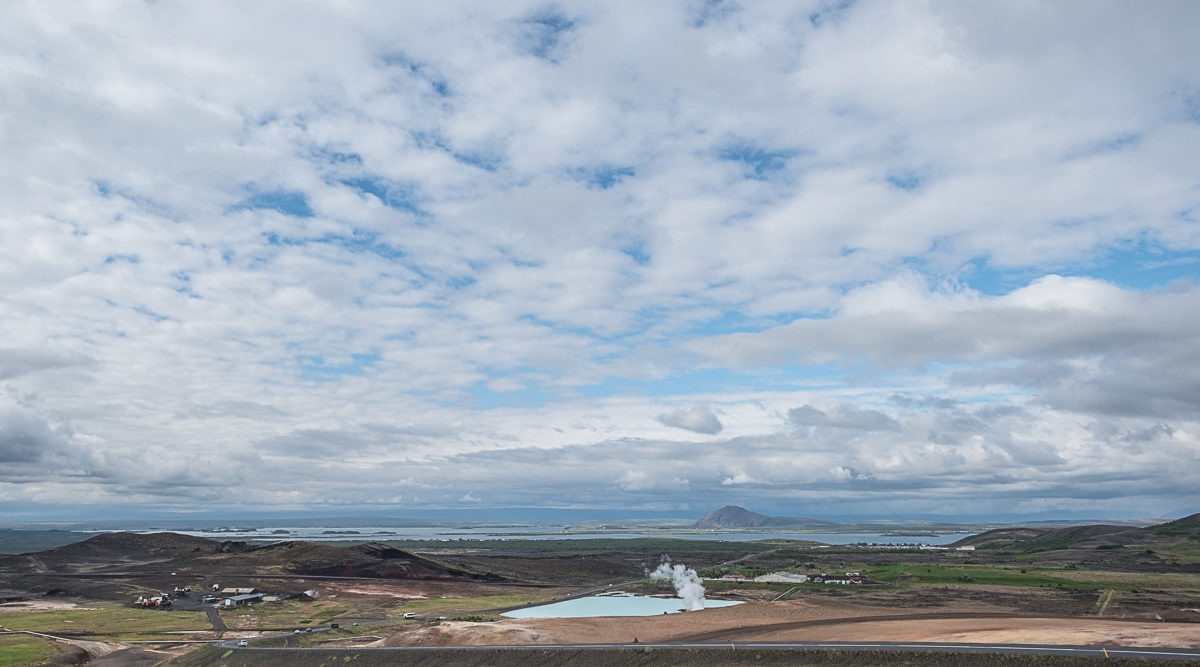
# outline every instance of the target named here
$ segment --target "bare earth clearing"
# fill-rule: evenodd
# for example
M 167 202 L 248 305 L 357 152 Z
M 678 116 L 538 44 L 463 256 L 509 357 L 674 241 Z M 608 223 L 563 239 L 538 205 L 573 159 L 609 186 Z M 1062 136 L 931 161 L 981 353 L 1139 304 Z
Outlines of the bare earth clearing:
M 1200 648 L 1200 624 L 1124 621 L 1089 618 L 1030 618 L 997 616 L 989 608 L 976 611 L 992 615 L 987 618 L 921 618 L 909 611 L 818 600 L 756 603 L 697 612 L 650 617 L 617 617 L 566 619 L 507 619 L 491 623 L 466 623 L 446 622 L 412 628 L 374 644 L 378 646 L 609 643 L 687 641 L 896 641 L 1091 645 Z M 873 617 L 905 616 L 903 620 L 869 620 Z M 973 613 L 959 609 L 957 614 Z

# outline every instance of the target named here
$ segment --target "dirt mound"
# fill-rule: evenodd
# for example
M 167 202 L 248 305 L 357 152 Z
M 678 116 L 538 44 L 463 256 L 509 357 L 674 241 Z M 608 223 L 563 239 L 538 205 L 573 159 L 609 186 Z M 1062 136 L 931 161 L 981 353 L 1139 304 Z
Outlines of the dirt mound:
M 434 625 L 424 626 L 394 634 L 385 639 L 375 643 L 370 646 L 463 646 L 528 644 L 551 643 L 551 639 L 536 629 L 522 626 L 492 623 L 452 622 L 445 622 Z

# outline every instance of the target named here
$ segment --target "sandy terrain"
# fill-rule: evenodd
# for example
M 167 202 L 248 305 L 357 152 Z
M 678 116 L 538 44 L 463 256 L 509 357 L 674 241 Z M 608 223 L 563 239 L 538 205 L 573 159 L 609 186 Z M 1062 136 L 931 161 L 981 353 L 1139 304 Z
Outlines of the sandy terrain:
M 351 586 L 326 587 L 340 592 L 329 595 L 335 598 L 339 593 L 345 595 L 378 596 L 405 599 L 427 599 L 428 595 L 424 593 L 414 593 L 397 591 L 392 587 L 373 585 L 349 585 Z
M 420 645 L 481 645 L 571 643 L 610 643 L 684 641 L 694 637 L 702 641 L 856 641 L 860 640 L 989 643 L 1064 644 L 1200 648 L 1200 623 L 1131 622 L 1091 618 L 911 618 L 912 610 L 871 607 L 828 601 L 789 601 L 769 603 L 750 603 L 733 607 L 651 617 L 619 617 L 568 619 L 508 619 L 493 623 L 442 623 L 422 626 L 393 636 L 376 644 L 383 646 Z M 896 615 L 910 616 L 903 620 L 869 620 Z
M 556 639 L 542 631 L 519 623 L 498 622 L 494 623 L 445 622 L 425 626 L 389 637 L 365 646 L 427 646 L 545 644 L 557 643 Z
M 75 603 L 68 602 L 40 601 L 25 601 L 4 603 L 0 604 L 0 613 L 25 612 L 29 612 L 59 610 L 82 610 L 87 611 L 97 609 L 93 607 L 82 607 Z
M 1200 624 L 1110 621 L 1099 619 L 1024 618 L 994 619 L 952 619 L 866 622 L 764 633 L 759 639 L 806 641 L 856 641 L 866 637 L 880 641 L 905 641 L 1126 646 L 1200 648 Z

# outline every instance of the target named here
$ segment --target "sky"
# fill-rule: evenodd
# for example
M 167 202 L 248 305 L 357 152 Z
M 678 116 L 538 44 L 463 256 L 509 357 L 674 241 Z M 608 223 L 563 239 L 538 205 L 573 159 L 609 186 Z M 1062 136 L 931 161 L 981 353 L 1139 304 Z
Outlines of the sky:
M 486 512 L 581 509 L 696 517 L 729 503 L 776 515 L 821 517 L 1177 517 L 1200 510 L 1200 43 L 1200 2 L 955 1 L 369 2 L 16 1 L 0 5 L 0 520 L 246 513 Z

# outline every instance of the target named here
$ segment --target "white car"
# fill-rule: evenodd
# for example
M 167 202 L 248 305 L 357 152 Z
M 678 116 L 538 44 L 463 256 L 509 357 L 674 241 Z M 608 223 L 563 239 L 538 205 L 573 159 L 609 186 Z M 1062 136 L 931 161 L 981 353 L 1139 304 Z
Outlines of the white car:
M 408 612 L 403 615 L 404 620 L 405 619 L 414 619 L 416 616 L 416 614 L 412 612 Z
M 238 644 L 236 644 L 240 647 L 246 647 L 248 644 L 247 640 L 242 639 L 244 640 L 239 640 Z

